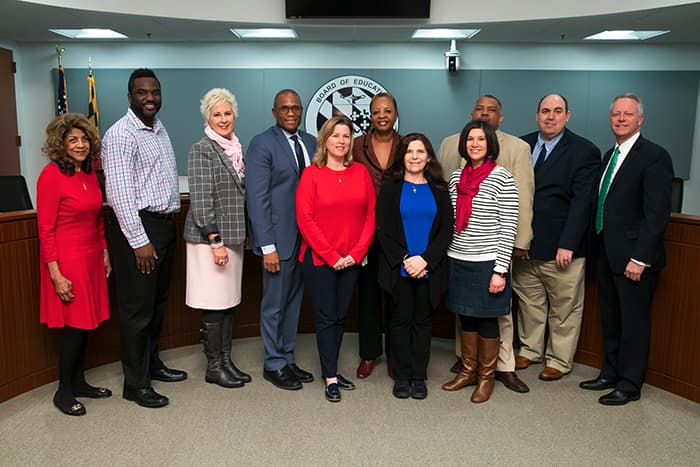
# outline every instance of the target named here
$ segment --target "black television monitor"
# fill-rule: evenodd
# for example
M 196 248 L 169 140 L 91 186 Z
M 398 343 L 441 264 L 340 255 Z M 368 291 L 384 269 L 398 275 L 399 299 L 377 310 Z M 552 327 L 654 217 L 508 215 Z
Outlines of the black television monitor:
M 430 8 L 430 0 L 352 0 L 348 2 L 333 2 L 313 0 L 285 0 L 286 6 L 286 18 L 291 19 L 316 18 L 429 18 Z

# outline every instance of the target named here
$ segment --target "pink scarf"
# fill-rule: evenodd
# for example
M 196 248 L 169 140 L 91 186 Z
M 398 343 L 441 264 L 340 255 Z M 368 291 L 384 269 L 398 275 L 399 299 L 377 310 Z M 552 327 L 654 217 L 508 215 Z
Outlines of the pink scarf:
M 478 192 L 481 182 L 496 168 L 496 163 L 492 160 L 488 159 L 478 168 L 474 169 L 469 165 L 465 166 L 461 174 L 460 179 L 456 187 L 457 191 L 456 214 L 455 231 L 460 232 L 467 228 L 469 219 L 472 213 L 472 205 L 473 199 Z
M 235 133 L 232 134 L 230 139 L 225 138 L 216 133 L 209 125 L 206 125 L 204 131 L 206 136 L 217 143 L 223 150 L 225 154 L 226 154 L 241 180 L 244 178 L 244 165 L 241 145 Z

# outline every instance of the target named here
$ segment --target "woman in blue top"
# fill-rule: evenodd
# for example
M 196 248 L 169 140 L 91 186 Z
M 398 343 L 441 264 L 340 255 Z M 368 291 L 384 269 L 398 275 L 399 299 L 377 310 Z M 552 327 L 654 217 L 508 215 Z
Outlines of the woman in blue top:
M 451 240 L 454 222 L 447 184 L 441 176 L 442 171 L 430 141 L 422 134 L 412 133 L 403 137 L 397 149 L 397 158 L 388 173 L 377 200 L 376 211 L 376 229 L 381 251 L 378 260 L 378 282 L 393 298 L 390 332 L 391 357 L 395 380 L 393 395 L 398 398 L 424 399 L 427 395 L 426 378 L 432 328 L 432 312 L 439 302 L 441 292 L 446 288 L 446 252 Z

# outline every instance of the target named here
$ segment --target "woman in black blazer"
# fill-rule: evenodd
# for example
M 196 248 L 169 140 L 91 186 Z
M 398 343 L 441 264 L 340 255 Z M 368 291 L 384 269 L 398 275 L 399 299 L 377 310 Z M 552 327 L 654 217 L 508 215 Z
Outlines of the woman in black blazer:
M 439 302 L 441 293 L 446 287 L 446 254 L 454 227 L 453 212 L 446 183 L 441 174 L 442 170 L 429 140 L 422 134 L 412 133 L 405 136 L 397 149 L 397 158 L 389 171 L 378 196 L 376 208 L 376 230 L 381 252 L 378 259 L 378 279 L 381 287 L 394 297 L 390 330 L 391 358 L 395 381 L 392 394 L 398 398 L 424 399 L 427 395 L 426 379 L 432 328 L 432 312 Z

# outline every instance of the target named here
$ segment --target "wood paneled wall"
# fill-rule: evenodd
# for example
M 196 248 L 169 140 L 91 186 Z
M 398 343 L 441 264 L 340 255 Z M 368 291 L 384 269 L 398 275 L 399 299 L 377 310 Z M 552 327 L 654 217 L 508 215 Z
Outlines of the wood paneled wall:
M 39 324 L 39 261 L 35 211 L 22 211 L 13 213 L 0 213 L 0 402 L 57 379 L 57 353 L 61 331 Z M 700 279 L 700 218 L 673 215 L 666 233 L 668 265 L 662 274 L 652 310 L 652 342 L 648 383 L 700 403 L 700 309 L 698 297 Z M 184 306 L 185 263 L 183 239 L 179 235 L 175 264 L 161 343 L 163 349 L 195 344 L 199 341 L 199 313 Z M 245 251 L 244 286 L 243 300 L 236 312 L 234 320 L 234 337 L 259 336 L 259 305 L 262 292 L 260 262 L 250 251 Z M 602 345 L 601 341 L 594 268 L 589 268 L 586 280 L 586 297 L 583 326 L 575 360 L 592 366 L 599 366 Z M 114 285 L 110 280 L 112 318 L 90 334 L 87 365 L 91 367 L 119 360 L 119 322 Z M 434 336 L 451 337 L 455 334 L 453 316 L 441 308 L 435 313 Z M 313 333 L 311 302 L 306 292 L 299 327 L 302 333 Z M 345 329 L 352 332 L 357 331 L 357 302 L 353 300 Z M 182 211 L 177 217 L 177 230 L 181 233 L 189 202 L 185 198 Z M 107 211 L 106 222 L 113 222 L 111 212 Z

